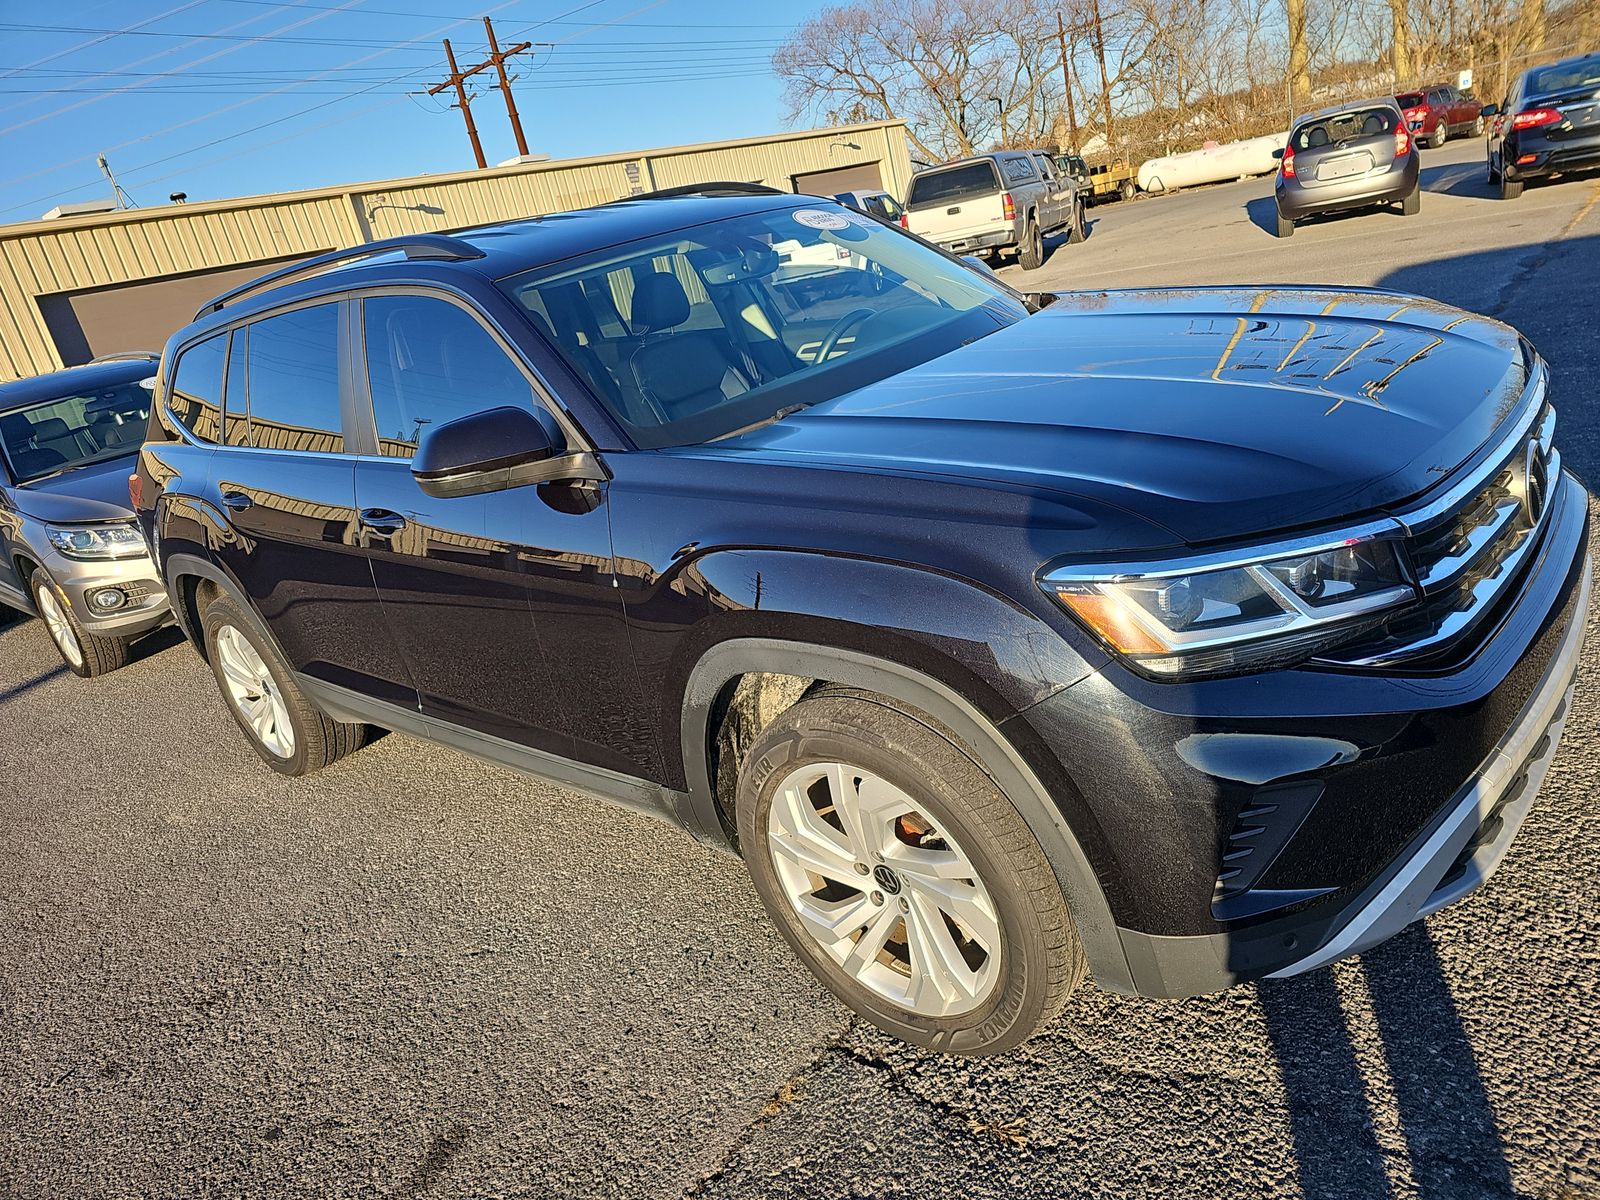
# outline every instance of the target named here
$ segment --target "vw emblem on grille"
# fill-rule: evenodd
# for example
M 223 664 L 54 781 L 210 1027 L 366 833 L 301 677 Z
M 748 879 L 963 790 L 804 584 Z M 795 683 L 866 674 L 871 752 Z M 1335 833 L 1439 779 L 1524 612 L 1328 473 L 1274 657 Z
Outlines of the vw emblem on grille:
M 1522 466 L 1523 499 L 1526 512 L 1530 523 L 1537 524 L 1546 501 L 1547 483 L 1547 470 L 1538 439 L 1531 439 L 1528 444 Z

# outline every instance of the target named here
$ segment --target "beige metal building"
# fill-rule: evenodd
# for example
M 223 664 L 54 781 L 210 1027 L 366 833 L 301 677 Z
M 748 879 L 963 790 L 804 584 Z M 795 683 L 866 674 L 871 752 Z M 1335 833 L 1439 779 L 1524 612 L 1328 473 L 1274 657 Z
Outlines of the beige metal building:
M 118 350 L 159 349 L 208 297 L 284 262 L 403 233 L 448 231 L 599 203 L 651 190 L 714 180 L 744 181 L 818 195 L 878 186 L 901 198 L 912 173 L 903 121 L 866 124 L 586 158 L 559 160 L 211 202 L 180 204 L 0 226 L 0 380 L 35 374 Z

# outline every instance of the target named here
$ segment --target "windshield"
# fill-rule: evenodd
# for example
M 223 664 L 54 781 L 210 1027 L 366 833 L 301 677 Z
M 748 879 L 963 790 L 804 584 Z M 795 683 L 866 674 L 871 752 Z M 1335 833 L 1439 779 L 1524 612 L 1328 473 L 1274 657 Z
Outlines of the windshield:
M 641 448 L 697 444 L 761 423 L 797 406 L 814 404 L 915 366 L 1028 315 L 1012 291 L 874 218 L 822 201 L 803 207 L 744 215 L 686 229 L 501 280 L 499 285 L 530 314 L 533 322 Z
M 1566 91 L 1600 87 L 1600 55 L 1575 61 L 1534 69 L 1528 73 L 1526 91 L 1533 96 L 1561 93 Z
M 152 397 L 147 380 L 115 385 L 88 394 L 62 397 L 0 414 L 0 444 L 16 482 L 21 483 L 92 462 L 135 453 L 143 442 Z
M 913 177 L 908 190 L 906 206 L 912 211 L 989 195 L 1000 190 L 993 162 L 986 159 L 950 168 L 923 172 Z

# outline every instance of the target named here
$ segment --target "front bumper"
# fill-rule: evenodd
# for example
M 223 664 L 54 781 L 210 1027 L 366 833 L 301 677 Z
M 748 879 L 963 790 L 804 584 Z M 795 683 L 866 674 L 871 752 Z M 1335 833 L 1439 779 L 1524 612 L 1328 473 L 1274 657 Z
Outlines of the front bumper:
M 1481 885 L 1497 867 L 1534 799 L 1561 732 L 1590 600 L 1587 494 L 1573 476 L 1561 475 L 1540 541 L 1503 604 L 1484 620 L 1485 634 L 1452 665 L 1426 668 L 1298 669 L 1182 684 L 1140 680 L 1114 664 L 1045 701 L 1020 717 L 1062 770 L 1051 788 L 1100 877 L 1134 992 L 1178 997 L 1218 991 L 1242 981 L 1309 970 L 1373 945 Z M 1107 986 L 1127 986 L 1105 971 Z
M 86 631 L 96 636 L 111 637 L 135 636 L 159 627 L 170 618 L 166 594 L 154 564 L 147 554 L 116 560 L 85 560 L 66 557 L 53 549 L 42 557 L 42 564 L 64 592 L 74 615 Z M 122 606 L 106 613 L 91 602 L 91 597 L 107 589 L 116 589 L 124 598 Z

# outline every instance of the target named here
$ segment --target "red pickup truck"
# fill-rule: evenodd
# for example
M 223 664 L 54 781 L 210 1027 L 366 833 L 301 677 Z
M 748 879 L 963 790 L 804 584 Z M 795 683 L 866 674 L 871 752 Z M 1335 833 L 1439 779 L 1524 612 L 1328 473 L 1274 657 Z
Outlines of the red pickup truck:
M 1399 93 L 1395 98 L 1403 112 L 1412 135 L 1421 143 L 1425 142 L 1431 148 L 1439 148 L 1451 136 L 1481 136 L 1485 129 L 1481 114 L 1482 104 L 1469 96 L 1464 95 L 1454 86 L 1441 84 L 1414 91 Z

